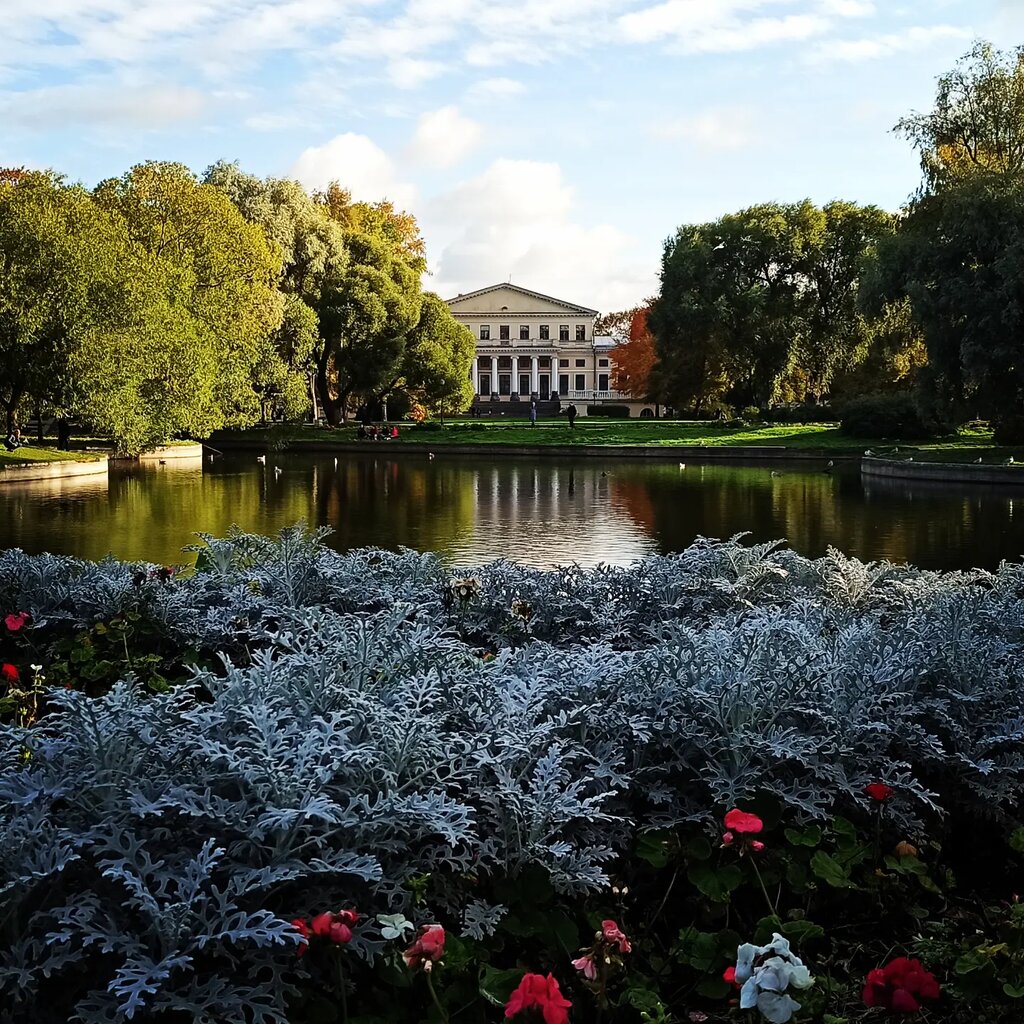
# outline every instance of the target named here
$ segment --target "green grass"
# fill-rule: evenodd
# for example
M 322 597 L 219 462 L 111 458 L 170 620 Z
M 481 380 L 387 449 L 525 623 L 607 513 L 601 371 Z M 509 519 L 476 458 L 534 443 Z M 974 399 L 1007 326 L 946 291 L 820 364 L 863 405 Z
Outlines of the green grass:
M 666 447 L 690 446 L 707 447 L 763 447 L 820 452 L 835 455 L 862 455 L 868 448 L 882 454 L 898 445 L 899 451 L 929 461 L 972 461 L 980 456 L 987 463 L 999 463 L 1011 454 L 1024 460 L 1024 449 L 1001 448 L 993 444 L 991 431 L 969 431 L 923 443 L 889 442 L 852 438 L 841 433 L 835 424 L 732 426 L 726 424 L 668 421 L 614 420 L 589 418 L 579 419 L 571 430 L 564 420 L 542 421 L 532 428 L 526 420 L 491 422 L 473 420 L 448 422 L 443 429 L 420 429 L 400 423 L 400 444 L 436 447 L 467 444 L 505 446 L 574 446 L 578 445 Z M 349 442 L 357 440 L 357 426 L 332 429 L 305 426 L 258 429 L 221 436 L 248 437 L 273 445 L 277 441 L 300 449 L 304 441 Z
M 24 446 L 12 452 L 0 448 L 0 466 L 39 463 L 70 462 L 87 462 L 96 461 L 103 457 L 103 453 L 75 451 L 62 451 L 54 448 L 42 447 Z

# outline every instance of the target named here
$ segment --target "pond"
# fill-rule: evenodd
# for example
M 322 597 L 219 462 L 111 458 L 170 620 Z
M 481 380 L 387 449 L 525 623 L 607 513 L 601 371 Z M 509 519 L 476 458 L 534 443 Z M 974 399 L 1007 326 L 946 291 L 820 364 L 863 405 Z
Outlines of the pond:
M 0 546 L 73 554 L 94 559 L 105 555 L 163 563 L 186 560 L 180 551 L 200 531 L 222 536 L 234 523 L 249 531 L 271 533 L 300 520 L 333 528 L 328 542 L 340 550 L 369 545 L 435 550 L 459 566 L 506 558 L 541 567 L 559 563 L 627 563 L 648 553 L 681 551 L 699 535 L 725 538 L 746 531 L 755 541 L 784 538 L 800 553 L 819 557 L 830 544 L 857 558 L 907 561 L 926 568 L 995 568 L 1001 559 L 1017 560 L 1024 552 L 1024 489 L 862 480 L 855 466 L 828 473 L 814 463 L 749 466 L 604 460 L 514 459 L 377 452 L 350 456 L 270 454 L 262 465 L 253 454 L 141 464 L 113 463 L 108 477 L 0 485 Z

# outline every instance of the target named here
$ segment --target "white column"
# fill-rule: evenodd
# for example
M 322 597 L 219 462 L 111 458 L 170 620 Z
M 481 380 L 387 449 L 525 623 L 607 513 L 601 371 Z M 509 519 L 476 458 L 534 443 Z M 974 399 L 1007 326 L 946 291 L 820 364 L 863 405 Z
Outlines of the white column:
M 511 360 L 512 364 L 512 371 L 511 391 L 516 394 L 519 394 L 519 381 L 520 359 L 519 355 L 513 355 Z
M 539 358 L 536 354 L 531 357 L 531 391 L 534 393 L 539 393 Z
M 479 394 L 479 375 L 478 360 L 475 354 L 471 364 L 471 377 L 473 389 L 473 392 L 475 396 Z
M 553 353 L 550 358 L 550 391 L 553 393 L 559 391 L 558 370 L 558 358 L 556 353 Z
M 499 391 L 498 380 L 498 357 L 491 355 L 491 392 L 495 393 Z

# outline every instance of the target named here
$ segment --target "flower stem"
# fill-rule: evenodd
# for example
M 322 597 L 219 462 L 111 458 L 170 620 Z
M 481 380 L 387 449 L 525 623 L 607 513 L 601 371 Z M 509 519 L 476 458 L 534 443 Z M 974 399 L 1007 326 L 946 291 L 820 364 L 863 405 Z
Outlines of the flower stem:
M 343 962 L 343 953 L 338 949 L 336 956 L 336 962 L 338 981 L 338 986 L 340 999 L 343 1024 L 347 1024 L 348 1020 L 347 996 L 346 983 Z
M 766 889 L 763 879 L 759 870 L 753 854 L 750 861 L 767 904 L 771 913 L 775 918 L 780 920 L 778 912 Z
M 428 988 L 433 1002 L 439 1013 L 444 1024 L 449 1024 L 449 1017 L 439 1001 L 432 979 L 432 974 L 429 972 L 425 972 L 426 974 Z

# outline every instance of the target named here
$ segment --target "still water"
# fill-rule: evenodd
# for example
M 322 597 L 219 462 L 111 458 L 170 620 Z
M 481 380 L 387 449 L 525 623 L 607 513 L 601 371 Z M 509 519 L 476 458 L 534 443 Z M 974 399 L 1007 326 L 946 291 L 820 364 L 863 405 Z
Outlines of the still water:
M 785 537 L 798 552 L 818 557 L 830 544 L 864 560 L 885 558 L 931 568 L 995 568 L 1001 559 L 1018 560 L 1024 553 L 1024 490 L 863 480 L 853 466 L 827 474 L 815 466 L 656 464 L 616 460 L 559 461 L 447 456 L 441 451 L 433 462 L 420 454 L 374 453 L 332 456 L 270 454 L 262 465 L 252 453 L 216 459 L 169 460 L 167 464 L 112 464 L 108 478 L 0 485 L 0 546 L 65 553 L 96 559 L 105 555 L 163 563 L 184 562 L 181 550 L 199 531 L 221 536 L 234 523 L 249 531 L 271 533 L 300 520 L 333 528 L 329 543 L 340 550 L 369 545 L 436 550 L 453 564 L 475 564 L 503 557 L 542 567 L 558 563 L 627 563 L 648 553 L 681 551 L 699 535 L 725 538 L 744 531 L 759 541 Z

